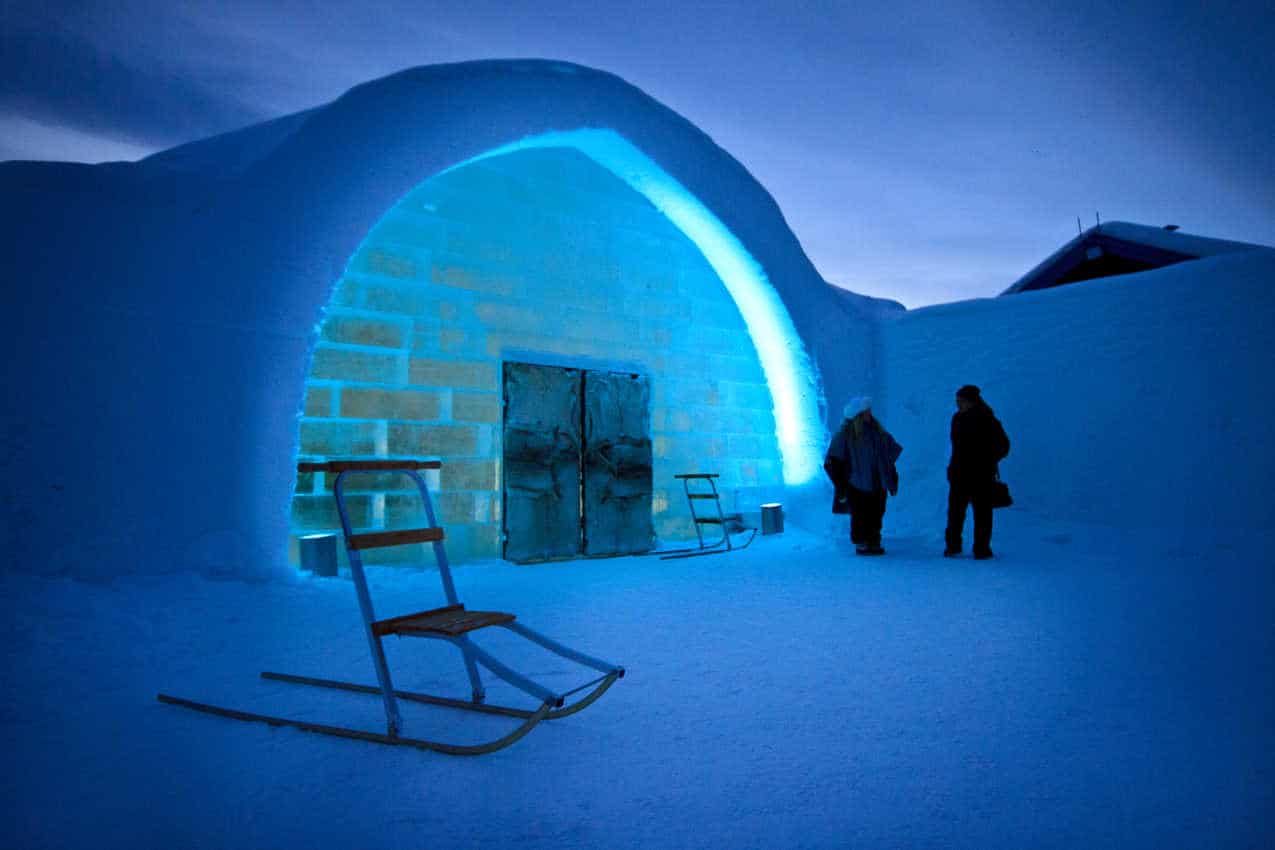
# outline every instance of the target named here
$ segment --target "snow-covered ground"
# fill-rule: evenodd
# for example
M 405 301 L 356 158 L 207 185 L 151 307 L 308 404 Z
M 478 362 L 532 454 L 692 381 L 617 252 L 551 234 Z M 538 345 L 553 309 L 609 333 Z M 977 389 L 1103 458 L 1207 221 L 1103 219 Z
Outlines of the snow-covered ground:
M 16 848 L 597 847 L 601 848 L 996 847 L 1263 847 L 1275 836 L 1275 702 L 1272 698 L 1272 537 L 1202 538 L 1183 550 L 1179 535 L 1049 522 L 1015 507 L 998 513 L 993 562 L 939 558 L 940 536 L 890 538 L 886 558 L 856 558 L 840 540 L 791 529 L 734 554 L 676 561 L 630 558 L 519 567 L 496 561 L 457 569 L 460 597 L 472 607 L 513 611 L 534 628 L 627 667 L 629 675 L 587 711 L 542 725 L 511 748 L 480 758 L 458 758 L 216 718 L 156 703 L 158 691 L 317 720 L 384 729 L 377 698 L 261 681 L 263 668 L 373 682 L 352 586 L 345 578 L 256 583 L 211 580 L 194 574 L 118 577 L 102 583 L 10 573 L 0 577 L 7 696 L 0 710 L 7 762 L 0 846 Z M 389 644 L 399 687 L 464 696 L 467 682 L 454 651 L 424 640 Z M 436 571 L 377 569 L 372 574 L 380 617 L 432 606 L 441 600 Z M 405 705 L 410 733 L 473 742 L 508 723 L 444 709 Z M 510 655 L 547 683 L 566 682 L 573 670 L 520 650 Z M 517 700 L 497 683 L 491 701 Z

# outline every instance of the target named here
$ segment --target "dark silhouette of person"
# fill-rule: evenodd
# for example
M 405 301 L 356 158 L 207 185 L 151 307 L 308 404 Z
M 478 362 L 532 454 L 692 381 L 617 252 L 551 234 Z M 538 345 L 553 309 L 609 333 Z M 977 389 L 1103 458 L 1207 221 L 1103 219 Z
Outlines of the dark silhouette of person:
M 991 489 L 998 476 L 998 462 L 1009 454 L 1010 441 L 991 407 L 983 400 L 978 386 L 964 385 L 956 393 L 957 411 L 951 419 L 951 457 L 947 470 L 949 486 L 948 511 L 944 555 L 950 557 L 960 554 L 967 506 L 973 505 L 973 554 L 975 559 L 992 558 L 991 542 L 993 518 Z
M 898 479 L 895 463 L 902 451 L 901 447 L 873 416 L 870 397 L 860 396 L 852 399 L 843 409 L 844 422 L 832 440 L 825 456 L 824 469 L 834 486 L 833 512 L 839 514 L 850 513 L 850 534 L 858 555 L 883 555 L 885 551 L 881 544 L 881 528 L 888 494 L 897 495 Z

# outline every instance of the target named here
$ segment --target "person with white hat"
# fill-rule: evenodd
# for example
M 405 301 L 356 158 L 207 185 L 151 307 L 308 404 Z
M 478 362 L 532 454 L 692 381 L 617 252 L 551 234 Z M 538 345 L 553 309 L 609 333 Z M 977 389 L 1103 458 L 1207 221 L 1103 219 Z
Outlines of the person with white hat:
M 843 424 L 833 439 L 825 456 L 824 469 L 834 486 L 833 513 L 849 514 L 851 539 L 858 555 L 883 555 L 885 551 L 881 544 L 881 529 L 888 495 L 897 495 L 898 477 L 895 464 L 902 451 L 901 447 L 873 416 L 871 397 L 857 395 L 843 407 Z

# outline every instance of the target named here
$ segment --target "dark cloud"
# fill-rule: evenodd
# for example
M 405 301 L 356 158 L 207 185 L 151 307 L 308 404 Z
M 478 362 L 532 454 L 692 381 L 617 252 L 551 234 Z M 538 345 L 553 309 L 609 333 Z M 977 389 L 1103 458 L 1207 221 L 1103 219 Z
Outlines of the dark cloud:
M 1112 4 L 1103 0 L 1078 0 L 1062 4 L 1016 6 L 1013 20 L 1038 48 L 1054 54 L 1071 78 L 1084 84 L 1088 101 L 1077 110 L 1076 120 L 1093 122 L 1097 130 L 1135 115 L 1147 149 L 1173 147 L 1197 164 L 1271 190 L 1275 186 L 1275 161 L 1269 154 L 1270 139 L 1275 136 L 1275 100 L 1270 95 L 1275 76 L 1275 6 L 1267 0 L 1233 0 L 1220 6 L 1164 3 L 1138 0 Z
M 0 111 L 17 114 L 39 122 L 158 148 L 241 127 L 271 116 L 228 92 L 225 80 L 207 80 L 176 63 L 151 62 L 144 51 L 126 58 L 71 28 L 44 20 L 0 27 Z M 180 43 L 170 46 L 180 56 Z

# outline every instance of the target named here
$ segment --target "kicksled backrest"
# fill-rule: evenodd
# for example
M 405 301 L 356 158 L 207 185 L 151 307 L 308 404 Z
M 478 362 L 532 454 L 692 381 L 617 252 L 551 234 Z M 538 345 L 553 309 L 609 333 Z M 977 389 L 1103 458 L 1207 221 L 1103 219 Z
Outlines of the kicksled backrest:
M 445 550 L 443 529 L 439 527 L 427 486 L 419 470 L 441 469 L 441 462 L 430 460 L 337 460 L 322 462 L 299 462 L 298 472 L 319 472 L 336 474 L 333 489 L 353 578 L 362 613 L 369 627 L 376 621 L 360 553 L 366 549 L 417 543 L 432 543 L 448 606 L 459 604 Z M 425 511 L 429 527 L 424 528 L 355 533 L 351 526 L 344 495 L 345 479 L 349 473 L 386 472 L 406 475 L 416 483 Z

